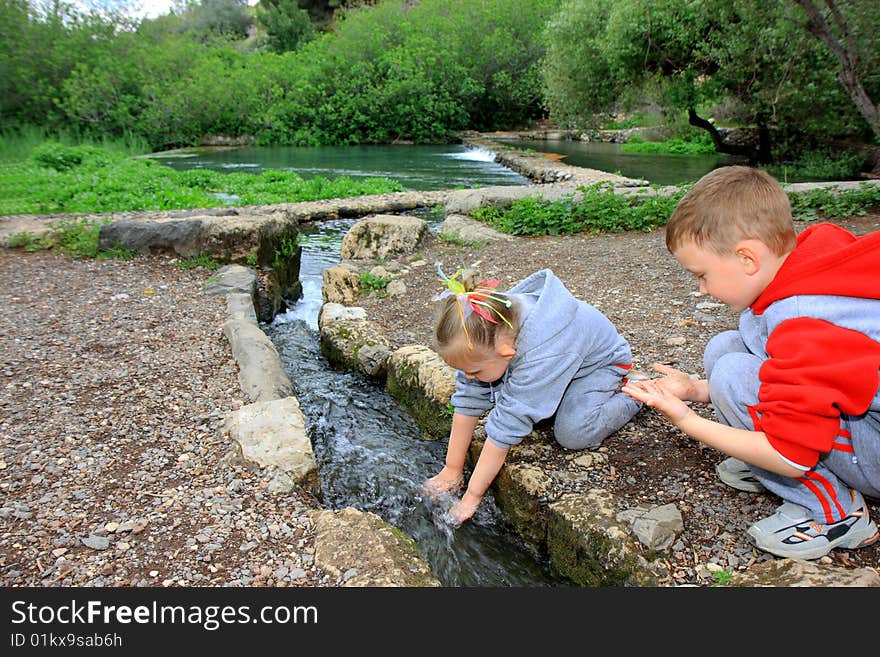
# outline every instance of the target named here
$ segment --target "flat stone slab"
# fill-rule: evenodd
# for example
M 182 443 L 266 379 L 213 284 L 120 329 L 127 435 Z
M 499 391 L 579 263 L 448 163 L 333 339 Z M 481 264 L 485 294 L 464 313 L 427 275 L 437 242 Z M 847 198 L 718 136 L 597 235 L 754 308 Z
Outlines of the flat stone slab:
M 351 587 L 437 587 L 442 585 L 431 572 L 427 562 L 420 554 L 414 541 L 403 532 L 374 514 L 349 507 L 338 511 L 324 510 L 315 513 L 316 539 L 315 564 L 329 575 L 336 578 L 340 586 Z
M 287 398 L 249 404 L 229 414 L 224 423 L 224 429 L 240 447 L 242 458 L 263 468 L 276 467 L 288 474 L 293 480 L 313 489 L 318 479 L 317 464 L 305 424 L 305 420 L 296 397 Z

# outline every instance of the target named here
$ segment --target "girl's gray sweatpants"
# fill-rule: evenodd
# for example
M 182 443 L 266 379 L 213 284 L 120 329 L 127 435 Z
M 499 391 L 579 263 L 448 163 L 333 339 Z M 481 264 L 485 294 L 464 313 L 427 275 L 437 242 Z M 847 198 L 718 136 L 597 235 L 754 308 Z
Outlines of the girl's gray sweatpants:
M 625 425 L 641 408 L 642 404 L 620 390 L 627 371 L 615 365 L 608 365 L 593 372 L 587 376 L 573 379 L 566 390 L 555 413 L 553 426 L 555 439 L 563 447 L 574 450 L 591 449 L 599 447 L 604 439 Z
M 880 498 L 880 412 L 870 411 L 860 416 L 840 415 L 841 427 L 850 433 L 852 452 L 847 444 L 822 455 L 809 477 L 794 478 L 786 477 L 752 466 L 753 475 L 769 490 L 778 495 L 785 501 L 795 503 L 807 508 L 817 522 L 826 524 L 839 520 L 851 511 L 850 487 L 874 498 Z M 738 330 L 721 332 L 710 340 L 704 352 L 704 367 L 709 384 L 711 404 L 720 421 L 729 426 L 753 431 L 754 427 L 747 407 L 757 405 L 760 385 L 759 370 L 765 359 L 748 351 Z M 832 487 L 843 508 L 830 505 L 831 515 L 829 518 L 828 490 L 822 490 L 826 485 Z M 838 437 L 838 444 L 845 439 Z

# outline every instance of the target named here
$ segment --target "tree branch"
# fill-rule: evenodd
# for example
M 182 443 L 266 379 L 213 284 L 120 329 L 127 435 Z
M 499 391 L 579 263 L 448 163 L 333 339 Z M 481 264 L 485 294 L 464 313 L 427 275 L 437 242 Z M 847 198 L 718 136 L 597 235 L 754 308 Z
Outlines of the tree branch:
M 842 33 L 846 47 L 835 37 L 825 18 L 812 0 L 792 0 L 803 9 L 807 16 L 807 30 L 826 44 L 837 59 L 840 66 L 838 77 L 842 85 L 879 140 L 880 138 L 880 107 L 869 96 L 861 83 L 856 70 L 857 52 L 853 35 L 845 18 L 834 0 L 824 0 Z

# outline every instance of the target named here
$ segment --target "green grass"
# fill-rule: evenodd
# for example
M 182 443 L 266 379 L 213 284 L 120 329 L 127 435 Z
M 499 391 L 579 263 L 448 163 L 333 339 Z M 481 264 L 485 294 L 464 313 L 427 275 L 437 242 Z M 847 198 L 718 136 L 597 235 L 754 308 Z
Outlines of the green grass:
M 67 147 L 90 146 L 127 155 L 134 155 L 149 152 L 149 144 L 141 136 L 129 135 L 115 139 L 103 138 L 97 139 L 82 135 L 72 130 L 51 131 L 44 127 L 34 126 L 24 126 L 0 131 L 0 164 L 9 164 L 25 161 L 34 150 L 46 142 L 57 143 Z
M 466 240 L 457 235 L 442 233 L 438 233 L 437 238 L 442 243 L 471 247 L 479 247 L 483 245 L 483 242 L 476 240 Z
M 659 153 L 669 155 L 683 155 L 688 156 L 712 154 L 716 153 L 715 146 L 707 133 L 703 133 L 690 139 L 675 138 L 659 142 L 652 142 L 646 141 L 638 134 L 632 135 L 628 141 L 621 146 L 621 153 Z
M 180 259 L 175 263 L 178 268 L 185 269 L 193 269 L 201 267 L 210 270 L 216 270 L 222 265 L 217 262 L 208 254 L 199 254 L 199 255 L 184 259 Z
M 368 272 L 362 272 L 359 277 L 362 293 L 366 293 L 373 292 L 379 295 L 383 295 L 390 280 L 390 278 L 377 276 Z
M 0 164 L 0 214 L 95 213 L 117 211 L 148 211 L 214 207 L 230 205 L 261 205 L 357 196 L 402 191 L 404 187 L 399 182 L 386 178 L 353 179 L 342 177 L 331 180 L 319 177 L 306 180 L 294 172 L 270 170 L 258 174 L 238 173 L 222 173 L 206 170 L 177 171 L 148 159 L 130 157 L 123 153 L 90 145 L 66 146 L 57 142 L 45 142 L 31 149 L 27 160 Z M 234 198 L 232 204 L 220 195 Z
M 713 578 L 716 586 L 724 586 L 730 583 L 732 577 L 732 573 L 727 570 L 721 570 L 712 573 Z

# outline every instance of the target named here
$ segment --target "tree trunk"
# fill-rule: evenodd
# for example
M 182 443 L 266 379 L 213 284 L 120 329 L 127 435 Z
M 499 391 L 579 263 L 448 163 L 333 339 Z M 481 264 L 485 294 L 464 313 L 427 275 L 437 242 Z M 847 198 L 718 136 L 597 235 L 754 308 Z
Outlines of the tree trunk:
M 689 108 L 688 111 L 689 124 L 705 130 L 709 133 L 717 152 L 722 153 L 747 157 L 750 162 L 754 162 L 759 161 L 759 155 L 756 149 L 747 145 L 733 144 L 726 143 L 721 135 L 712 123 L 705 119 L 699 116 L 693 108 Z
M 837 76 L 845 90 L 869 125 L 877 139 L 880 140 L 880 109 L 869 96 L 861 83 L 856 70 L 857 55 L 852 34 L 845 18 L 834 0 L 825 0 L 842 34 L 843 44 L 835 37 L 820 10 L 811 0 L 794 0 L 804 11 L 808 18 L 806 29 L 826 44 L 837 59 L 841 69 Z

